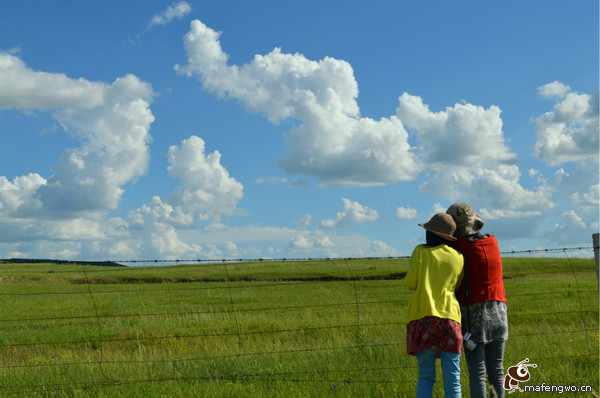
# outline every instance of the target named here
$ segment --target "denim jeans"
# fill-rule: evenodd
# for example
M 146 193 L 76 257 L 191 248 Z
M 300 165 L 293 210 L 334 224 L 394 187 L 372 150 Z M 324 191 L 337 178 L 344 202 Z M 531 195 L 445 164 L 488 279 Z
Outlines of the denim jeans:
M 448 352 L 425 349 L 420 352 L 416 353 L 419 372 L 419 376 L 417 386 L 416 398 L 431 398 L 433 393 L 433 387 L 435 383 L 436 375 L 436 357 L 438 353 L 440 354 L 444 391 L 446 398 L 461 398 L 460 369 L 460 360 L 461 354 L 450 353 Z
M 469 372 L 469 381 L 471 398 L 484 398 L 487 396 L 486 385 L 486 373 L 490 385 L 493 387 L 498 397 L 501 398 L 505 397 L 503 362 L 505 341 L 494 341 L 486 344 L 480 343 L 474 351 L 465 350 L 465 356 Z

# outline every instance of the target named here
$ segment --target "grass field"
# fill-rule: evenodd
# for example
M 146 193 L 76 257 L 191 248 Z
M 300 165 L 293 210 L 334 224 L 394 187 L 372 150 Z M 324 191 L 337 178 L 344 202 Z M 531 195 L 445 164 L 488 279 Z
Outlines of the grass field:
M 416 359 L 405 352 L 405 314 L 410 294 L 402 279 L 408 268 L 408 259 L 355 259 L 301 262 L 280 262 L 270 261 L 142 267 L 105 267 L 45 264 L 0 264 L 0 396 L 81 397 L 397 397 L 414 396 L 417 376 Z M 506 345 L 505 369 L 527 358 L 538 367 L 530 369 L 531 379 L 522 385 L 589 385 L 599 392 L 599 343 L 598 286 L 593 259 L 550 258 L 507 258 L 503 259 L 509 313 L 510 337 Z M 464 395 L 468 397 L 468 378 L 464 358 L 462 380 Z M 440 369 L 435 395 L 443 396 Z M 515 393 L 530 396 L 552 396 L 547 393 Z

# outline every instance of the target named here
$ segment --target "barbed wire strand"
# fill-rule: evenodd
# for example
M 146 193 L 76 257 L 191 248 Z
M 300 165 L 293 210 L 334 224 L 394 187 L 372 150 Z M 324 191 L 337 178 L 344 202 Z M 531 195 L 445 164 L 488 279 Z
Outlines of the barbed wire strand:
M 343 305 L 355 305 L 357 316 L 357 321 L 355 325 L 342 325 L 330 326 L 333 328 L 356 327 L 357 333 L 357 342 L 356 346 L 331 347 L 289 350 L 282 350 L 271 352 L 266 352 L 244 353 L 239 352 L 235 354 L 208 358 L 212 359 L 217 358 L 230 357 L 234 359 L 233 363 L 242 356 L 253 355 L 278 355 L 286 353 L 308 352 L 324 350 L 330 350 L 341 349 L 390 346 L 399 344 L 376 344 L 364 345 L 360 344 L 359 334 L 361 327 L 376 327 L 385 325 L 380 323 L 370 324 L 361 324 L 360 317 L 360 310 L 356 283 L 357 281 L 352 272 L 348 263 L 353 258 L 343 259 L 350 274 L 350 279 L 353 283 L 354 295 L 354 302 L 350 303 L 346 303 Z M 103 383 L 80 383 L 80 388 L 72 384 L 69 388 L 84 389 L 108 386 L 113 386 L 133 383 L 150 382 L 150 380 L 125 381 L 112 379 L 105 374 L 103 365 L 112 365 L 122 363 L 155 363 L 158 361 L 105 361 L 102 352 L 102 343 L 114 340 L 102 338 L 102 327 L 100 321 L 101 316 L 98 311 L 92 291 L 90 287 L 91 284 L 87 273 L 84 271 L 88 293 L 93 305 L 95 316 L 89 317 L 97 320 L 96 324 L 98 328 L 98 338 L 95 342 L 100 342 L 100 363 L 103 376 L 107 382 Z M 232 289 L 231 282 L 227 268 L 227 263 L 232 262 L 237 260 L 222 260 L 225 269 L 230 301 L 236 324 L 236 333 L 230 334 L 221 334 L 222 337 L 237 335 L 239 344 L 241 344 L 241 338 L 242 334 L 237 318 L 231 290 Z M 590 247 L 582 247 L 580 248 L 548 249 L 541 249 L 509 252 L 510 254 L 523 253 L 548 252 L 562 250 L 565 256 L 567 251 L 582 250 L 586 250 Z M 543 333 L 542 334 L 586 333 L 586 340 L 590 341 L 588 332 L 595 329 L 586 329 L 572 331 L 572 330 Z M 578 296 L 578 300 L 581 309 L 581 294 L 575 270 L 569 256 L 567 256 L 571 268 L 571 272 L 574 274 Z M 257 330 L 251 334 L 262 333 L 275 333 L 292 332 L 304 330 L 308 328 L 302 328 L 298 329 L 293 329 L 276 331 L 268 330 L 257 332 Z M 51 364 L 31 364 L 31 366 L 65 366 L 66 364 L 53 363 Z M 317 261 L 318 259 L 281 259 L 280 261 Z M 84 317 L 69 317 L 57 318 L 46 318 L 49 319 L 83 319 Z M 526 337 L 534 334 L 524 333 L 510 336 L 514 337 Z M 402 381 L 378 380 L 379 381 L 368 380 L 367 382 L 400 382 Z M 129 314 L 124 316 L 147 316 L 147 314 Z M 368 369 L 358 369 L 349 371 L 363 372 L 368 371 Z M 302 382 L 298 379 L 296 380 L 273 380 L 271 381 L 289 381 Z M 207 360 L 205 359 L 187 359 L 184 361 L 190 361 Z M 265 380 L 271 380 L 274 374 L 266 376 Z M 78 363 L 78 365 L 88 365 L 95 362 Z M 405 323 L 389 323 L 386 325 L 400 325 Z M 188 262 L 191 260 L 177 260 L 177 262 Z M 361 383 L 361 380 L 352 380 L 351 382 Z M 174 336 L 165 336 L 160 338 L 174 338 Z M 162 261 L 166 262 L 171 260 L 156 260 L 152 262 Z M 173 378 L 166 378 L 163 380 L 173 381 Z M 51 385 L 45 384 L 43 388 L 51 387 Z M 321 260 L 339 260 L 341 259 L 319 259 Z M 25 321 L 29 319 L 19 319 L 15 321 Z M 173 362 L 173 358 L 164 361 Z M 253 378 L 258 375 L 248 375 Z M 312 305 L 311 307 L 316 307 L 321 305 Z M 534 335 L 541 335 L 537 331 Z M 24 365 L 20 367 L 29 367 L 29 365 Z M 11 388 L 5 386 L 0 389 Z M 316 329 L 323 329 L 323 327 L 313 328 Z M 21 387 L 16 386 L 12 386 L 17 389 Z M 544 315 L 550 315 L 553 313 L 547 313 Z M 591 311 L 579 311 L 582 312 L 593 312 Z M 257 309 L 246 309 L 250 311 Z M 196 314 L 199 312 L 194 312 L 190 314 Z M 205 262 L 211 260 L 201 260 Z M 5 368 L 9 368 L 12 366 L 6 366 Z M 305 380 L 309 382 L 315 380 Z M 191 378 L 194 379 L 203 379 L 201 378 Z M 70 342 L 64 342 L 65 345 Z M 56 386 L 60 388 L 61 384 Z M 268 260 L 271 261 L 277 261 L 279 260 Z M 128 338 L 123 340 L 129 341 Z M 559 312 L 554 313 L 559 315 Z M 183 338 L 179 335 L 178 338 Z M 214 377 L 209 378 L 214 380 Z M 262 259 L 257 261 L 264 261 Z M 133 260 L 137 262 L 140 260 Z M 574 313 L 570 311 L 567 313 Z M 293 374 L 297 373 L 289 372 Z
M 256 258 L 202 259 L 164 259 L 142 260 L 114 260 L 115 263 L 192 263 L 210 263 L 229 262 L 233 263 L 238 262 L 260 262 L 264 261 L 279 262 L 296 262 L 319 261 L 330 261 L 353 260 L 357 259 L 362 260 L 385 259 L 409 259 L 411 256 L 371 256 L 369 257 L 339 257 L 314 257 L 292 258 Z M 518 250 L 502 251 L 501 254 L 510 255 L 521 254 L 546 253 L 570 251 L 592 250 L 594 246 L 584 246 L 582 247 L 561 248 L 547 249 L 538 249 Z
M 223 263 L 282 262 L 303 262 L 326 261 L 361 260 L 386 260 L 407 259 L 411 256 L 371 256 L 367 257 L 317 257 L 281 258 L 239 258 L 203 259 L 199 258 L 181 259 L 134 259 L 112 260 L 111 263 L 118 264 L 138 264 L 142 263 L 153 264 L 168 264 L 203 263 L 209 266 L 218 266 Z M 549 248 L 501 251 L 501 255 L 529 254 L 542 253 L 552 253 L 570 251 L 595 250 L 593 246 L 581 246 L 579 247 Z M 81 263 L 91 264 L 98 263 L 97 267 L 102 267 L 102 271 L 107 272 L 123 270 L 130 270 L 132 267 L 110 267 L 102 266 L 100 261 L 84 260 L 48 260 L 49 263 L 54 262 L 65 264 L 77 265 L 78 261 Z M 28 273 L 32 271 L 15 271 L 21 273 Z M 5 263 L 15 259 L 5 259 Z M 25 259 L 16 259 L 23 263 Z M 74 272 L 72 271 L 59 271 L 53 272 Z M 94 270 L 95 273 L 100 270 Z

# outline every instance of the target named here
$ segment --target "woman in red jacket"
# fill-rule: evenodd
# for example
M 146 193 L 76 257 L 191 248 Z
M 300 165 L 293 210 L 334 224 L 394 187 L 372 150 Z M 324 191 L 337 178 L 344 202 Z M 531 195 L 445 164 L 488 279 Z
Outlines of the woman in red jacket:
M 458 227 L 454 236 L 458 238 L 453 247 L 464 255 L 465 267 L 463 282 L 457 290 L 457 297 L 461 306 L 463 335 L 467 341 L 467 331 L 471 334 L 470 338 L 477 346 L 464 350 L 469 372 L 471 398 L 486 398 L 486 373 L 490 385 L 493 387 L 498 397 L 505 397 L 503 362 L 505 342 L 508 337 L 507 307 L 503 281 L 501 255 L 496 238 L 492 235 L 479 233 L 484 224 L 479 215 L 474 214 L 472 207 L 465 203 L 455 203 L 446 210 L 454 219 Z M 465 341 L 465 346 L 469 346 Z

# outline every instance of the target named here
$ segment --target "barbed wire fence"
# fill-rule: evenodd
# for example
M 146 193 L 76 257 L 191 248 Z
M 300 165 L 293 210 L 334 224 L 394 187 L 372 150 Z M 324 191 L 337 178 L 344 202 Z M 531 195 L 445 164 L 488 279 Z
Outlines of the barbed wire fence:
M 351 262 L 373 260 L 402 260 L 410 257 L 370 257 L 366 258 L 226 259 L 127 260 L 118 263 L 147 264 L 191 264 L 188 270 L 221 269 L 221 278 L 218 272 L 198 279 L 187 277 L 162 282 L 134 275 L 147 267 L 131 267 L 82 270 L 83 278 L 72 280 L 73 286 L 81 285 L 83 289 L 68 290 L 62 285 L 50 291 L 0 292 L 5 305 L 15 304 L 15 311 L 4 311 L 0 317 L 0 355 L 4 359 L 0 369 L 4 381 L 0 383 L 0 395 L 101 389 L 151 383 L 208 381 L 265 384 L 268 388 L 275 383 L 317 384 L 340 385 L 344 383 L 389 385 L 416 384 L 416 363 L 406 355 L 404 334 L 406 327 L 402 310 L 408 305 L 410 294 L 401 285 L 402 273 L 379 275 L 354 268 Z M 537 298 L 535 303 L 552 302 L 564 297 L 576 297 L 578 309 L 543 306 L 510 312 L 508 320 L 570 318 L 566 327 L 543 331 L 527 326 L 509 336 L 520 345 L 527 345 L 531 337 L 554 342 L 566 338 L 584 341 L 585 348 L 576 353 L 542 351 L 537 361 L 589 362 L 598 360 L 598 352 L 591 342 L 598 340 L 598 309 L 587 305 L 599 290 L 581 285 L 570 252 L 590 251 L 595 247 L 503 251 L 502 256 L 561 252 L 568 259 L 569 268 L 505 274 L 508 284 L 512 278 L 562 274 L 572 276 L 575 285 L 552 291 L 506 292 L 510 300 Z M 315 275 L 260 276 L 236 275 L 230 270 L 235 264 L 317 262 L 339 262 L 336 272 Z M 339 353 L 350 353 L 370 360 L 331 367 L 326 361 L 340 357 Z M 19 305 L 39 304 L 40 315 L 18 312 Z M 112 275 L 125 272 L 134 276 L 105 282 L 100 275 L 106 272 Z M 326 358 L 325 365 L 292 366 L 315 357 Z M 145 300 L 162 303 L 164 311 L 145 311 Z M 24 382 L 31 373 L 45 374 L 39 383 Z M 375 358 L 400 357 L 383 367 Z M 279 357 L 279 366 L 271 367 L 262 364 Z M 522 360 L 507 354 L 505 365 Z M 72 270 L 54 269 L 51 274 L 76 273 Z M 35 271 L 20 271 L 35 282 Z M 306 303 L 301 299 L 308 291 L 315 293 Z M 154 346 L 167 347 L 169 351 L 151 352 Z M 270 293 L 254 303 L 252 297 L 266 292 Z M 65 308 L 57 308 L 49 303 L 64 301 Z M 176 303 L 191 297 L 196 300 L 186 305 Z M 314 324 L 300 324 L 304 318 L 315 320 Z M 28 329 L 29 336 L 18 335 L 21 328 Z M 65 329 L 64 337 L 57 338 L 56 330 Z M 114 288 L 114 284 L 131 285 L 127 288 Z M 264 348 L 259 344 L 262 340 L 270 341 Z M 282 322 L 285 317 L 293 318 L 293 322 Z M 285 364 L 284 357 L 296 358 Z M 268 323 L 267 327 L 258 327 L 261 322 Z M 80 372 L 82 377 L 68 376 Z M 125 368 L 124 376 L 116 373 Z M 290 341 L 305 342 L 286 345 Z M 68 308 L 73 303 L 80 308 Z

